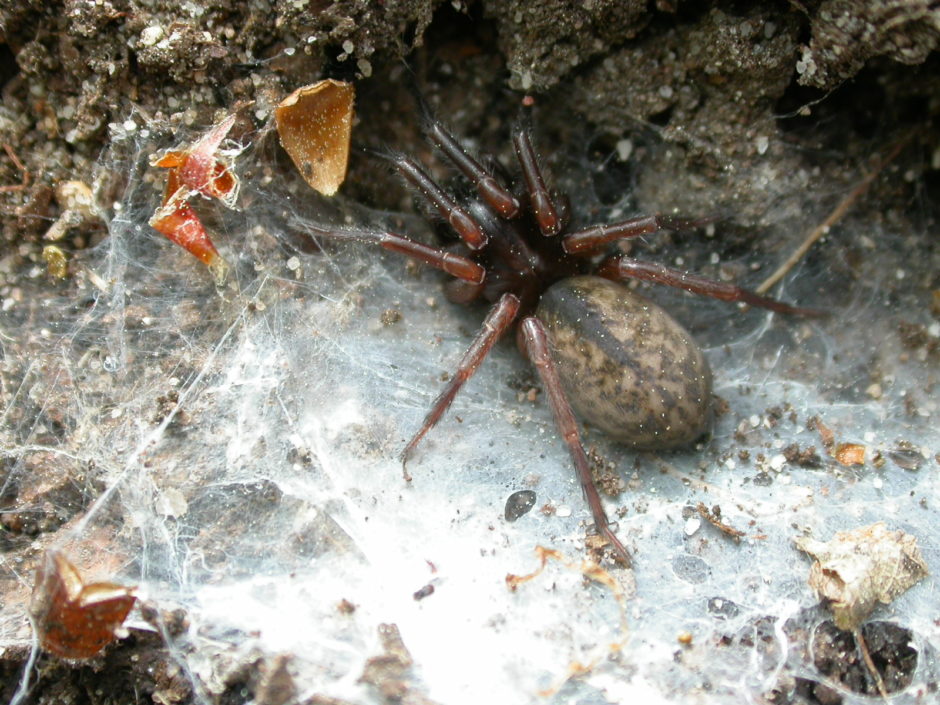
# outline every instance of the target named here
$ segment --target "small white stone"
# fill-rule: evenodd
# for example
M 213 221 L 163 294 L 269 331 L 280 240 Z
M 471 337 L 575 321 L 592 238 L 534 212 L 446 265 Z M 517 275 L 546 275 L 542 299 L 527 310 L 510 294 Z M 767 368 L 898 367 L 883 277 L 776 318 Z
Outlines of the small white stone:
M 692 515 L 685 521 L 684 532 L 686 536 L 691 536 L 695 534 L 701 526 L 701 518 L 696 515 Z
M 145 28 L 140 35 L 140 44 L 143 46 L 153 46 L 163 38 L 164 34 L 163 28 L 157 25 L 152 25 Z
M 880 489 L 882 488 L 884 483 L 882 478 L 880 477 L 876 477 L 874 478 L 873 479 L 873 485 L 876 489 Z
M 571 507 L 567 505 L 559 505 L 556 509 L 555 513 L 557 517 L 562 517 L 562 518 L 571 516 L 572 512 Z
M 786 457 L 782 454 L 777 454 L 772 457 L 769 462 L 771 468 L 775 471 L 780 471 L 784 466 L 787 462 Z
M 758 136 L 756 139 L 756 146 L 758 154 L 765 154 L 769 146 L 769 139 L 765 136 Z
M 616 149 L 619 161 L 624 162 L 628 161 L 633 151 L 633 145 L 632 140 L 626 139 L 621 139 L 616 144 Z

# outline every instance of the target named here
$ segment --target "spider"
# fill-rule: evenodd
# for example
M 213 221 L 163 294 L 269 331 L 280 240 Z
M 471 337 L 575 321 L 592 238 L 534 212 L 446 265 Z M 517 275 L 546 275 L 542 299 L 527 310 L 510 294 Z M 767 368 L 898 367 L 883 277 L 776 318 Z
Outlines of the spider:
M 575 416 L 628 445 L 643 450 L 668 449 L 690 444 L 706 432 L 711 422 L 711 371 L 703 354 L 689 333 L 662 308 L 621 284 L 624 280 L 641 279 L 732 302 L 740 302 L 786 314 L 817 315 L 819 311 L 795 307 L 730 284 L 619 255 L 605 257 L 605 250 L 616 241 L 664 230 L 694 226 L 697 222 L 664 215 L 652 215 L 570 229 L 567 197 L 549 190 L 531 138 L 530 98 L 523 100 L 523 114 L 511 134 L 521 180 L 511 185 L 496 160 L 479 161 L 434 117 L 424 100 L 418 96 L 424 135 L 465 178 L 475 195 L 459 199 L 438 184 L 419 163 L 404 154 L 371 152 L 388 161 L 452 230 L 458 242 L 454 247 L 432 247 L 400 234 L 380 229 L 308 227 L 311 236 L 369 242 L 441 270 L 454 278 L 445 284 L 446 297 L 458 304 L 485 302 L 491 305 L 482 325 L 422 423 L 400 454 L 404 477 L 410 482 L 407 463 L 426 434 L 434 427 L 498 340 L 515 326 L 518 347 L 539 374 L 558 429 L 568 449 L 598 533 L 610 544 L 617 559 L 629 567 L 630 555 L 611 525 L 592 477 Z

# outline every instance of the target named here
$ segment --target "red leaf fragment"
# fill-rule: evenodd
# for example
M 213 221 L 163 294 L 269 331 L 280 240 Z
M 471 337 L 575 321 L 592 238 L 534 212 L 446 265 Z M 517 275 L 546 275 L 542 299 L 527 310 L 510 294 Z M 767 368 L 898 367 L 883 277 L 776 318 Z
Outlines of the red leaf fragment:
M 211 268 L 220 266 L 221 258 L 198 217 L 185 199 L 157 209 L 149 223 L 152 227 L 173 242 L 184 248 Z
M 235 114 L 229 116 L 215 126 L 184 153 L 178 168 L 181 184 L 192 191 L 196 191 L 207 197 L 220 199 L 227 207 L 233 207 L 237 195 L 239 183 L 231 169 L 231 165 L 217 156 L 218 148 L 234 124 Z
M 107 582 L 84 583 L 75 566 L 59 551 L 48 550 L 38 568 L 30 606 L 30 610 L 41 646 L 47 651 L 63 658 L 76 659 L 90 658 L 116 639 L 115 630 L 120 627 L 135 603 L 134 588 Z
M 163 205 L 157 210 L 149 221 L 151 226 L 172 241 L 183 247 L 210 267 L 216 269 L 219 279 L 224 275 L 225 265 L 199 218 L 189 205 L 189 199 L 196 194 L 221 201 L 226 207 L 234 208 L 240 184 L 229 159 L 218 154 L 219 147 L 235 123 L 234 113 L 221 121 L 188 148 L 170 151 L 151 159 L 151 165 L 169 169 Z

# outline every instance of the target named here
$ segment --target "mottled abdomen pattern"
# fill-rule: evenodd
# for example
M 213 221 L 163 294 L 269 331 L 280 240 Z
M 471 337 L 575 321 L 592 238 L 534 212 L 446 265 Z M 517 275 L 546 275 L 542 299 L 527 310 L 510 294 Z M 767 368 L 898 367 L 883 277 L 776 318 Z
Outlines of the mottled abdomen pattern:
M 662 308 L 619 284 L 595 276 L 580 276 L 560 280 L 543 294 L 536 312 L 548 332 L 559 374 L 571 405 L 581 419 L 621 442 L 641 449 L 664 449 L 690 443 L 706 431 L 711 421 L 711 373 L 705 357 L 689 333 Z

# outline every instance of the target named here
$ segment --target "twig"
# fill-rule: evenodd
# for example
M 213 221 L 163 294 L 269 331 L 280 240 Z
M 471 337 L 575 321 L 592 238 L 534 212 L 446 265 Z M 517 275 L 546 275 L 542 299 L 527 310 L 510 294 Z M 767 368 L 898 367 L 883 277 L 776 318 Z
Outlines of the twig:
M 699 502 L 696 508 L 699 515 L 717 529 L 737 543 L 740 542 L 742 537 L 745 536 L 745 532 L 739 530 L 724 522 L 717 513 L 709 510 L 703 502 Z
M 0 186 L 0 192 L 12 192 L 25 190 L 30 185 L 30 176 L 29 172 L 24 165 L 19 159 L 11 146 L 6 143 L 2 143 L 3 148 L 17 169 L 21 171 L 22 175 L 20 184 L 12 185 Z
M 853 190 L 841 201 L 825 220 L 810 232 L 801 244 L 780 267 L 754 290 L 760 294 L 765 294 L 787 274 L 806 254 L 815 242 L 830 231 L 831 227 L 837 223 L 863 194 L 867 191 L 871 184 L 878 175 L 902 150 L 910 141 L 916 133 L 912 132 L 899 140 L 886 156 L 878 161 L 871 170 Z
M 885 684 L 873 661 L 865 641 L 862 635 L 861 628 L 857 628 L 853 632 L 856 643 L 864 661 L 872 677 L 881 696 L 887 701 L 888 695 Z

